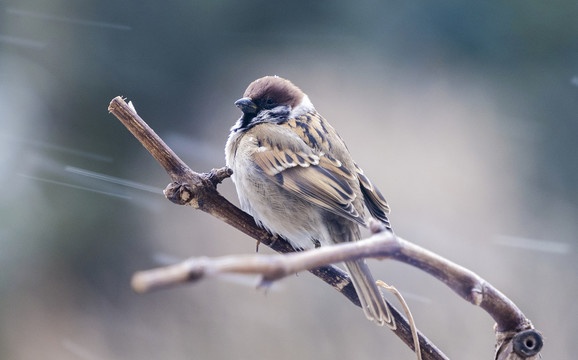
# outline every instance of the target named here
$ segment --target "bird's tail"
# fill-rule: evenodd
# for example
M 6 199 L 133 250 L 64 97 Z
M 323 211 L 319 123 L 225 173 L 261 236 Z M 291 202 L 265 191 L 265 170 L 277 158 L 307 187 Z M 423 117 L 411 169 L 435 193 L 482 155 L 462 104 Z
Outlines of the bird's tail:
M 361 304 L 363 311 L 368 319 L 374 321 L 377 325 L 382 326 L 386 325 L 391 328 L 395 327 L 389 307 L 378 288 L 369 269 L 364 260 L 344 262 L 346 267 L 351 276 L 351 279 Z

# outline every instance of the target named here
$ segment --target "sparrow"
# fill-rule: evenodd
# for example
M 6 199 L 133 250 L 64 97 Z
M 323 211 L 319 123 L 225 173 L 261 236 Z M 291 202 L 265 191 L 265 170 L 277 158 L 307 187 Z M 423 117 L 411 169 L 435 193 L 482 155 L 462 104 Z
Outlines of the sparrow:
M 353 160 L 344 142 L 333 127 L 318 113 L 307 95 L 290 81 L 276 76 L 267 76 L 256 80 L 249 85 L 244 94 L 235 104 L 243 113 L 231 130 L 225 147 L 226 165 L 234 171 L 232 177 L 242 209 L 253 216 L 258 225 L 285 239 L 297 250 L 302 250 L 361 239 L 360 226 L 368 227 L 369 218 L 364 210 L 391 230 L 387 216 L 389 209 L 387 201 Z M 366 317 L 379 325 L 393 325 L 389 308 L 378 289 L 364 260 L 344 262 L 348 271 Z

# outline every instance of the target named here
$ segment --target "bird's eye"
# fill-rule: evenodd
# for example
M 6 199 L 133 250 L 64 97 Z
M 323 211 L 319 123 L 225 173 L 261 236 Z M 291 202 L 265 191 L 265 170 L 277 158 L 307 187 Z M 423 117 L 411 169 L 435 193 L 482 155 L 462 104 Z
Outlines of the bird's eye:
M 267 98 L 265 102 L 266 106 L 270 108 L 271 107 L 274 105 L 275 105 L 275 101 L 271 98 Z

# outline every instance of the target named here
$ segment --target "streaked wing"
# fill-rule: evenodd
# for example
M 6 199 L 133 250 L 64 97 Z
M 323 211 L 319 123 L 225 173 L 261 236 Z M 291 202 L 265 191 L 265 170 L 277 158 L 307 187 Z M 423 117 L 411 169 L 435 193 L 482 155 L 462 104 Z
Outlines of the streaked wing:
M 307 113 L 296 118 L 292 118 L 280 125 L 289 128 L 294 132 L 311 148 L 327 153 L 331 150 L 332 146 L 328 138 L 328 134 L 339 137 L 333 128 L 324 120 L 322 116 L 317 113 Z
M 283 128 L 278 125 L 262 124 L 259 132 L 260 136 L 256 141 L 258 148 L 253 154 L 253 160 L 263 173 L 280 186 L 304 199 L 338 215 L 345 217 L 362 225 L 366 225 L 363 218 L 353 204 L 357 196 L 351 184 L 356 182 L 356 175 L 352 173 L 342 166 L 341 162 L 312 148 L 305 143 L 301 137 L 292 132 L 292 136 L 288 136 L 287 128 L 279 132 Z M 269 128 L 273 125 L 277 128 Z
M 345 145 L 333 127 L 327 123 L 319 113 L 308 113 L 293 119 L 289 119 L 286 123 L 281 125 L 289 128 L 299 135 L 300 138 L 310 147 L 318 150 L 327 153 L 334 147 L 342 147 L 341 151 L 347 152 Z M 390 211 L 389 205 L 384 197 L 379 190 L 370 181 L 364 174 L 361 168 L 360 169 L 355 163 L 356 175 L 359 181 L 365 204 L 372 216 L 383 223 L 388 227 L 390 227 L 389 221 L 387 215 Z M 340 140 L 341 144 L 329 143 L 327 134 L 330 134 L 330 138 Z
M 382 222 L 388 227 L 390 226 L 387 214 L 389 214 L 390 210 L 389 206 L 385 198 L 381 193 L 378 188 L 376 188 L 364 174 L 361 168 L 356 164 L 355 164 L 357 176 L 359 180 L 361 187 L 362 192 L 364 196 L 365 203 L 371 215 Z

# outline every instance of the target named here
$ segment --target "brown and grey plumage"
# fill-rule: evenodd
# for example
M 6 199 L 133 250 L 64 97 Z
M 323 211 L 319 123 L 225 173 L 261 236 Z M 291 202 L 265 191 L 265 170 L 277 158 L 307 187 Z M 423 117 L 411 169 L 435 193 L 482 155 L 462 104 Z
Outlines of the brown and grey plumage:
M 344 142 L 331 125 L 317 112 L 306 94 L 288 80 L 279 77 L 267 76 L 251 83 L 240 100 L 234 103 L 243 111 L 243 115 L 232 128 L 225 148 L 227 165 L 233 170 L 233 178 L 242 208 L 254 217 L 258 223 L 272 233 L 281 235 L 297 249 L 309 249 L 317 244 L 326 245 L 360 239 L 359 225 L 367 226 L 368 220 L 365 209 L 389 228 L 388 217 L 389 207 L 384 197 L 354 162 Z M 390 325 L 391 315 L 364 260 L 345 262 L 366 316 L 380 325 Z

